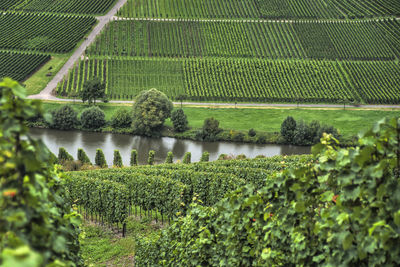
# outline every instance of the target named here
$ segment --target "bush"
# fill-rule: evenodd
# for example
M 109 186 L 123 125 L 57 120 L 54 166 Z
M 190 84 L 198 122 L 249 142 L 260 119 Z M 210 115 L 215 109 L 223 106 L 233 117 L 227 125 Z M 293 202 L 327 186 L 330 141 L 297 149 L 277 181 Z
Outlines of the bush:
M 96 129 L 100 128 L 104 126 L 106 122 L 104 113 L 99 107 L 95 106 L 86 109 L 82 111 L 81 118 L 81 124 L 84 129 Z
M 132 115 L 130 111 L 125 109 L 118 109 L 117 112 L 114 113 L 111 119 L 111 126 L 114 128 L 130 128 L 133 120 Z
M 59 149 L 58 157 L 58 161 L 61 165 L 62 164 L 67 161 L 73 161 L 74 159 L 66 150 L 65 148 L 61 147 Z
M 191 152 L 186 152 L 183 158 L 182 163 L 186 164 L 190 164 L 191 162 Z
M 251 137 L 255 137 L 257 133 L 253 128 L 249 130 L 248 135 Z
M 234 132 L 232 136 L 232 140 L 236 142 L 243 142 L 244 138 L 245 138 L 245 134 L 241 132 Z
M 236 156 L 237 161 L 238 160 L 242 160 L 247 158 L 246 155 L 242 154 L 240 154 Z
M 77 159 L 83 163 L 81 164 L 91 164 L 90 160 L 85 152 L 82 148 L 79 148 L 78 151 L 77 155 Z
M 187 118 L 182 109 L 178 109 L 173 111 L 171 116 L 171 120 L 173 124 L 174 131 L 179 132 L 183 132 L 186 130 L 187 130 L 188 123 Z
M 267 137 L 265 135 L 261 135 L 257 137 L 256 143 L 259 144 L 266 144 L 267 140 Z
M 114 150 L 113 161 L 113 166 L 118 167 L 123 167 L 122 157 L 121 156 L 119 150 Z
M 173 163 L 173 157 L 174 157 L 172 152 L 170 152 L 172 151 L 168 152 L 165 162 L 165 163 L 169 164 Z
M 148 165 L 154 165 L 155 152 L 154 150 L 150 150 L 149 152 L 148 161 Z
M 289 116 L 283 121 L 283 122 L 281 125 L 281 134 L 284 139 L 285 143 L 290 144 L 292 144 L 296 128 L 296 122 L 293 117 Z
M 169 100 L 165 94 L 155 89 L 151 89 L 147 91 L 142 91 L 138 96 L 133 106 L 133 121 L 132 125 L 135 133 L 140 135 L 151 136 L 159 136 L 165 120 L 170 117 L 173 106 L 172 102 Z
M 209 162 L 209 152 L 205 151 L 206 152 L 203 152 L 201 157 L 200 162 Z
M 131 153 L 130 162 L 130 166 L 137 166 L 138 164 L 138 155 L 137 150 L 132 150 Z
M 51 112 L 52 116 L 52 122 L 50 125 L 51 128 L 63 130 L 67 130 L 74 129 L 78 124 L 77 112 L 74 111 L 70 106 L 66 105 L 63 106 L 56 110 Z
M 100 167 L 103 168 L 107 167 L 107 163 L 103 152 L 102 149 L 97 149 L 96 151 L 95 160 L 95 164 Z
M 212 117 L 213 118 L 208 118 L 205 120 L 201 131 L 196 134 L 196 139 L 199 140 L 212 141 L 216 141 L 217 139 L 217 135 L 223 130 L 219 128 L 219 121 L 215 119 Z

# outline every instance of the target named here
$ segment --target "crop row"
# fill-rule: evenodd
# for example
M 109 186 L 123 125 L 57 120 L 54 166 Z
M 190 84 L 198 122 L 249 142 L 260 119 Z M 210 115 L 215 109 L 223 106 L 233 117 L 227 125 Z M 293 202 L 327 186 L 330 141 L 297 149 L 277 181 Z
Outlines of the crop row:
M 78 0 L 60 0 L 56 1 L 52 0 L 8 0 L 11 4 L 4 5 L 4 9 L 23 11 L 30 12 L 52 12 L 59 13 L 82 14 L 99 14 L 104 13 L 109 10 L 111 6 L 115 4 L 116 0 L 84 0 L 86 1 Z
M 35 70 L 46 62 L 50 59 L 49 55 L 34 54 L 20 53 L 4 52 L 0 52 L 0 79 L 6 77 L 10 77 L 16 80 L 21 82 L 31 75 Z
M 216 162 L 192 164 L 164 164 L 151 167 L 145 166 L 130 168 L 75 172 L 69 173 L 69 178 L 65 179 L 65 184 L 71 202 L 85 208 L 85 212 L 103 221 L 111 223 L 123 223 L 132 207 L 138 207 L 146 211 L 154 210 L 168 217 L 175 217 L 177 212 L 185 212 L 195 196 L 203 205 L 211 206 L 223 198 L 225 194 L 247 183 L 255 183 L 258 188 L 263 186 L 268 176 L 274 171 L 278 171 L 289 166 L 297 166 L 302 163 L 311 161 L 310 156 L 301 156 L 285 157 L 280 156 L 269 159 L 256 160 L 236 161 L 227 161 L 228 168 L 225 164 Z M 236 173 L 242 174 L 243 178 L 237 177 Z M 255 168 L 261 165 L 266 168 Z
M 3 0 L 1 1 L 0 2 L 0 10 L 6 10 L 10 8 L 16 4 L 17 3 L 21 1 L 22 0 Z
M 334 18 L 359 18 L 395 15 L 400 15 L 400 2 L 396 0 L 365 0 L 361 1 L 357 0 L 166 0 L 162 1 L 152 0 L 128 0 L 128 3 L 119 11 L 118 15 L 122 17 L 147 18 L 209 18 L 228 19 L 232 18 L 243 19 L 258 19 L 262 18 L 269 19 L 314 19 L 321 18 L 325 19 Z
M 399 31 L 400 23 L 392 20 L 379 21 L 335 22 L 330 21 L 320 22 L 295 22 L 291 23 L 279 22 L 216 22 L 194 21 L 164 21 L 160 22 L 144 20 L 140 21 L 115 21 L 109 24 L 87 51 L 88 55 L 137 56 L 160 57 L 228 57 L 261 58 L 305 58 L 355 60 L 394 60 L 399 51 L 398 44 L 400 40 Z
M 12 49 L 61 53 L 68 52 L 73 49 L 76 45 L 97 21 L 94 17 L 90 17 L 63 15 L 35 14 L 13 13 L 2 13 L 0 16 L 0 49 Z
M 101 77 L 106 84 L 108 97 L 112 99 L 120 99 L 131 100 L 142 90 L 153 88 L 157 88 L 164 92 L 172 99 L 182 94 L 186 94 L 188 99 L 208 101 L 216 100 L 221 101 L 296 102 L 324 102 L 333 103 L 345 101 L 350 101 L 372 103 L 398 103 L 399 99 L 398 88 L 400 88 L 400 66 L 398 62 L 342 62 L 332 61 L 294 60 L 226 59 L 156 59 L 119 60 L 93 59 L 80 62 L 58 86 L 58 95 L 73 96 L 82 89 L 83 82 L 96 76 Z

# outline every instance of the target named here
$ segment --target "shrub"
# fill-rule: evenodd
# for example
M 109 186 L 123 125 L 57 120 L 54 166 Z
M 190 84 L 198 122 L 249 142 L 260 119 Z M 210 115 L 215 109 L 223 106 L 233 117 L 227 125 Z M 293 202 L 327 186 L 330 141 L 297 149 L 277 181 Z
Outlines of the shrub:
M 117 112 L 114 113 L 111 119 L 111 126 L 114 128 L 130 128 L 133 120 L 132 115 L 130 111 L 125 109 L 118 109 Z
M 170 152 L 172 151 L 168 152 L 165 162 L 165 163 L 169 164 L 173 163 L 173 158 L 174 156 L 172 152 Z
M 218 160 L 230 160 L 234 158 L 230 155 L 225 154 L 221 154 L 218 158 Z
M 241 160 L 248 158 L 245 156 L 247 155 L 241 154 L 240 154 L 236 156 L 236 159 Z
M 252 128 L 251 128 L 248 133 L 249 136 L 252 137 L 256 136 L 257 132 Z
M 261 135 L 257 137 L 256 143 L 259 144 L 266 144 L 267 140 L 267 137 L 265 135 Z
M 149 152 L 148 161 L 148 165 L 154 165 L 155 152 L 154 150 L 150 150 Z
M 50 125 L 51 128 L 63 130 L 67 130 L 74 129 L 78 124 L 77 112 L 73 110 L 70 106 L 66 105 L 63 106 L 56 110 L 51 112 L 52 116 L 52 122 Z
M 171 120 L 173 124 L 174 131 L 179 132 L 183 132 L 186 130 L 187 130 L 188 123 L 187 118 L 182 109 L 178 109 L 173 111 L 171 116 Z
M 191 162 L 191 152 L 186 152 L 182 161 L 182 163 L 186 164 L 190 164 Z
M 88 129 L 96 129 L 100 128 L 104 126 L 106 122 L 105 119 L 105 114 L 99 107 L 95 106 L 86 109 L 82 111 L 81 118 L 81 124 L 83 128 Z
M 203 152 L 201 157 L 200 162 L 208 162 L 209 160 L 209 152 L 205 151 L 206 152 Z
M 61 147 L 59 149 L 58 158 L 58 162 L 61 164 L 67 161 L 73 161 L 74 159 L 66 150 L 65 148 Z
M 136 134 L 148 136 L 159 136 L 165 120 L 170 117 L 173 106 L 172 102 L 169 100 L 165 94 L 155 89 L 151 89 L 146 91 L 142 91 L 138 96 L 133 106 L 133 121 L 132 125 L 134 130 Z
M 77 159 L 83 163 L 81 164 L 91 164 L 90 160 L 85 152 L 82 148 L 79 148 L 78 151 L 77 155 Z
M 131 153 L 130 162 L 130 166 L 137 166 L 138 164 L 138 155 L 137 150 L 132 150 Z
M 241 132 L 234 132 L 232 136 L 232 140 L 236 142 L 243 142 L 244 138 L 245 138 L 245 134 Z
M 296 128 L 296 122 L 293 117 L 289 116 L 283 121 L 283 122 L 281 125 L 281 134 L 284 139 L 285 142 L 289 144 L 292 144 Z
M 103 152 L 102 149 L 97 149 L 96 151 L 95 160 L 95 164 L 100 167 L 103 168 L 107 167 L 107 163 Z
M 122 157 L 121 156 L 119 150 L 114 150 L 113 161 L 113 166 L 118 167 L 123 167 Z
M 207 118 L 204 122 L 202 129 L 202 131 L 197 133 L 196 135 L 196 139 L 199 140 L 213 141 L 217 140 L 217 135 L 223 130 L 219 128 L 219 121 L 213 118 Z

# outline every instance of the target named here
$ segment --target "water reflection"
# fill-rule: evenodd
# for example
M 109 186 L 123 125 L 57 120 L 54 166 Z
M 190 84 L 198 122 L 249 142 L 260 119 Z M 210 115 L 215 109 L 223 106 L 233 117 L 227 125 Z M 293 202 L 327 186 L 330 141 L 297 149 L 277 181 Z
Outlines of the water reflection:
M 310 147 L 305 147 L 278 145 L 268 145 L 246 144 L 223 142 L 201 142 L 163 137 L 165 138 L 150 138 L 135 136 L 118 134 L 85 132 L 75 131 L 63 131 L 48 129 L 37 129 L 35 128 L 30 130 L 30 134 L 33 138 L 40 139 L 46 144 L 53 153 L 57 155 L 59 147 L 63 147 L 72 155 L 76 158 L 78 148 L 83 148 L 93 163 L 95 157 L 96 149 L 101 148 L 105 155 L 108 164 L 111 165 L 113 158 L 113 151 L 118 148 L 123 159 L 124 165 L 129 165 L 130 153 L 132 149 L 138 150 L 138 160 L 140 164 L 147 164 L 148 151 L 152 150 L 156 151 L 155 160 L 158 164 L 164 161 L 169 150 L 173 152 L 175 161 L 183 158 L 185 152 L 192 152 L 192 161 L 199 161 L 203 152 L 208 151 L 210 154 L 210 160 L 216 160 L 220 154 L 237 155 L 242 154 L 252 158 L 258 155 L 272 156 L 277 155 L 305 154 L 310 152 Z

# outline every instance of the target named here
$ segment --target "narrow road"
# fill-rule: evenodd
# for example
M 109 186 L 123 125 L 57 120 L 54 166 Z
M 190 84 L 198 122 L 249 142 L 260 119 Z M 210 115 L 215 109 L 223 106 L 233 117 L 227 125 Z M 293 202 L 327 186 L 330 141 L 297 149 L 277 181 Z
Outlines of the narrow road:
M 186 106 L 203 107 L 222 107 L 220 108 L 228 107 L 247 108 L 251 107 L 256 108 L 275 108 L 273 107 L 296 108 L 298 107 L 303 108 L 344 108 L 343 104 L 302 104 L 278 103 L 237 103 L 235 106 L 235 103 L 224 103 L 202 102 L 183 102 L 182 104 Z M 346 108 L 371 109 L 400 109 L 400 105 L 347 105 L 346 103 Z M 54 97 L 50 99 L 42 99 L 45 100 L 55 100 L 59 102 L 81 102 L 81 100 L 73 99 L 66 99 Z M 133 104 L 134 101 L 112 100 L 108 103 L 119 104 Z M 181 105 L 181 102 L 173 102 L 173 104 L 178 106 Z
M 117 12 L 128 0 L 119 0 L 116 4 L 106 15 L 98 17 L 97 18 L 99 22 L 94 29 L 81 45 L 72 55 L 62 68 L 40 93 L 36 95 L 28 96 L 32 99 L 53 100 L 59 100 L 58 98 L 52 95 L 53 90 L 57 87 L 58 83 L 62 81 L 63 77 L 67 75 L 69 71 L 79 59 L 86 49 L 95 39 L 101 32 L 107 23 L 108 23 L 113 19 Z

